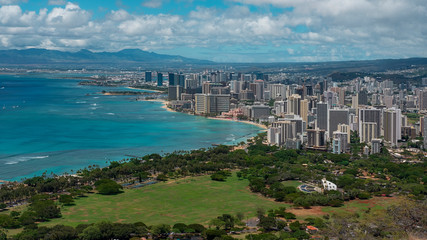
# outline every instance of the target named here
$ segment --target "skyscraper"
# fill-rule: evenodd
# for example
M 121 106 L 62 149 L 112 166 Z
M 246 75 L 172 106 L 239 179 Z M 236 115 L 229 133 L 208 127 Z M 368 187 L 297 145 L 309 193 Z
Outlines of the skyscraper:
M 170 73 L 168 74 L 169 86 L 173 86 L 177 85 L 175 83 L 175 75 L 174 73 Z
M 421 91 L 420 90 L 419 99 L 420 97 L 419 105 L 419 109 L 422 110 L 427 110 L 427 90 L 425 89 Z
M 399 139 L 400 141 L 401 137 L 401 109 L 391 108 L 384 111 L 383 117 L 384 139 L 386 141 L 392 145 L 390 146 L 396 146 Z
M 195 112 L 198 114 L 204 113 L 208 114 L 211 113 L 215 113 L 228 112 L 230 109 L 230 95 L 226 95 L 206 94 L 195 94 Z
M 300 105 L 301 97 L 301 96 L 297 94 L 292 94 L 288 99 L 288 114 L 300 115 L 301 113 Z
M 145 71 L 145 81 L 147 82 L 151 82 L 152 80 L 152 72 L 151 71 L 147 71 L 146 73 Z
M 163 86 L 163 74 L 161 73 L 157 73 L 157 86 Z
M 301 100 L 300 105 L 300 115 L 305 122 L 307 123 L 308 121 L 309 104 L 309 103 L 308 99 L 303 99 L 305 100 Z
M 362 124 L 365 122 L 376 123 L 376 131 L 375 138 L 381 136 L 381 125 L 382 127 L 381 120 L 381 110 L 379 109 L 371 108 L 369 109 L 359 109 L 359 136 L 361 136 L 360 133 L 361 135 Z
M 280 122 L 276 122 L 272 123 L 272 126 L 268 129 L 267 136 L 268 142 L 272 145 L 276 145 L 280 146 L 285 145 L 286 141 L 295 139 L 297 135 L 296 134 L 296 127 L 294 122 L 286 121 L 278 121 Z
M 333 145 L 332 152 L 336 154 L 340 154 L 346 152 L 348 147 L 347 138 L 347 133 L 339 132 L 340 131 L 337 131 L 333 132 L 333 142 L 332 140 Z
M 366 90 L 361 90 L 360 92 L 359 90 L 358 97 L 358 104 L 361 105 L 367 105 L 368 103 L 368 94 Z
M 338 130 L 338 125 L 340 124 L 344 124 L 348 125 L 349 123 L 349 113 L 348 109 L 329 109 L 329 120 L 328 129 L 329 137 L 332 137 L 333 132 L 337 130 Z
M 307 146 L 310 147 L 323 147 L 326 145 L 325 136 L 325 130 L 315 129 L 307 129 Z
M 317 126 L 319 129 L 328 130 L 328 105 L 329 104 L 320 102 L 321 103 L 317 103 Z
M 427 149 L 427 116 L 425 116 L 421 118 L 422 124 L 421 123 L 422 127 L 422 134 L 424 141 L 424 149 Z
M 372 139 L 371 142 L 371 154 L 376 154 L 381 152 L 381 147 L 382 139 Z
M 360 142 L 368 143 L 372 141 L 372 139 L 380 137 L 377 134 L 377 130 L 378 126 L 377 123 L 373 122 L 363 122 L 361 126 L 359 134 L 360 138 Z

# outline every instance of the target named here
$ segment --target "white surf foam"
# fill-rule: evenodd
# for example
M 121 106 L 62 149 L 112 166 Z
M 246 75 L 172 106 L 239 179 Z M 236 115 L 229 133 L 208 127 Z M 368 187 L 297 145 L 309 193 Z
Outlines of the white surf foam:
M 36 156 L 20 157 L 14 157 L 9 161 L 4 164 L 11 165 L 17 164 L 21 162 L 25 162 L 31 160 L 42 159 L 50 157 L 47 155 L 45 156 Z

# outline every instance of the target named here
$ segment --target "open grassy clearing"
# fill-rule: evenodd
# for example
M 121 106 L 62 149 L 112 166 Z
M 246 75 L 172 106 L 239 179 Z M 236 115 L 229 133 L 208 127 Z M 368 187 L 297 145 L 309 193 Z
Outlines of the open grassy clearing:
M 302 220 L 308 217 L 320 217 L 327 214 L 346 212 L 362 213 L 369 208 L 373 210 L 384 209 L 392 204 L 396 200 L 392 198 L 375 198 L 367 200 L 356 200 L 345 202 L 344 206 L 339 208 L 315 206 L 309 209 L 298 208 L 292 209 L 289 204 L 281 203 L 275 201 L 250 192 L 247 180 L 239 180 L 234 174 L 224 182 L 211 181 L 210 176 L 193 177 L 151 185 L 138 189 L 126 189 L 124 193 L 117 195 L 109 196 L 94 194 L 76 200 L 76 205 L 62 208 L 62 218 L 43 223 L 44 227 L 59 224 L 75 226 L 82 223 L 92 223 L 104 220 L 131 223 L 141 221 L 149 225 L 162 223 L 171 224 L 182 222 L 187 224 L 194 223 L 206 224 L 212 219 L 224 213 L 234 214 L 241 211 L 248 217 L 254 217 L 257 207 L 261 207 L 267 210 L 285 206 L 291 212 L 297 215 L 297 219 Z M 298 186 L 302 183 L 296 181 L 288 181 L 283 183 L 286 186 Z
M 87 197 L 76 200 L 76 205 L 62 208 L 62 218 L 53 220 L 42 225 L 49 225 L 61 224 L 75 226 L 81 223 L 91 223 L 103 220 L 108 220 L 114 222 L 124 222 L 131 223 L 141 221 L 149 225 L 162 223 L 171 224 L 182 222 L 187 224 L 192 223 L 198 223 L 205 224 L 210 220 L 224 213 L 234 214 L 238 212 L 242 212 L 249 217 L 255 216 L 256 209 L 259 207 L 266 209 L 276 209 L 282 206 L 288 207 L 289 204 L 279 203 L 256 194 L 251 193 L 248 188 L 248 180 L 240 180 L 234 175 L 228 178 L 226 182 L 211 181 L 210 176 L 205 176 L 181 179 L 164 183 L 160 183 L 148 186 L 138 189 L 128 189 L 123 193 L 118 195 L 108 196 L 94 194 Z
M 313 206 L 309 209 L 297 208 L 293 209 L 289 209 L 289 211 L 297 215 L 297 219 L 302 220 L 309 217 L 320 217 L 324 215 L 338 213 L 358 213 L 362 215 L 366 211 L 370 208 L 374 211 L 377 210 L 383 210 L 390 206 L 394 203 L 400 199 L 397 197 L 390 198 L 386 197 L 375 197 L 370 199 L 364 200 L 353 200 L 348 202 L 344 202 L 344 206 L 340 207 L 331 207 Z

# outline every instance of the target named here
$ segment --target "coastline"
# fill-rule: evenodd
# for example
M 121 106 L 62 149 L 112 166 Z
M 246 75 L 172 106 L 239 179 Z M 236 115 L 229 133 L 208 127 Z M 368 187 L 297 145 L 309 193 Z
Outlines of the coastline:
M 205 117 L 205 118 L 213 120 L 217 120 L 228 121 L 236 122 L 253 125 L 263 129 L 262 131 L 266 131 L 269 129 L 264 125 L 259 123 L 251 122 L 253 121 L 241 120 L 237 120 L 228 118 L 214 117 Z M 146 99 L 148 100 L 143 99 L 140 101 L 159 102 L 163 104 L 161 108 L 165 109 L 170 112 L 179 112 L 174 110 L 173 109 L 168 107 L 169 101 L 162 99 Z M 188 115 L 192 115 L 192 114 L 187 113 Z M 199 115 L 193 115 L 195 116 L 201 116 Z
M 155 102 L 163 103 L 162 104 L 161 108 L 162 108 L 169 112 L 177 112 L 172 109 L 168 107 L 168 104 L 169 102 L 163 99 L 142 99 L 139 101 Z
M 245 120 L 237 120 L 228 118 L 212 117 L 207 117 L 208 119 L 219 120 L 228 121 L 237 122 L 253 125 L 263 129 L 262 131 L 267 131 L 268 129 L 265 125 L 258 123 L 253 122 Z
M 142 90 L 150 92 L 164 93 L 164 92 L 157 90 L 148 89 L 138 88 L 130 87 L 126 87 L 127 89 L 138 90 Z

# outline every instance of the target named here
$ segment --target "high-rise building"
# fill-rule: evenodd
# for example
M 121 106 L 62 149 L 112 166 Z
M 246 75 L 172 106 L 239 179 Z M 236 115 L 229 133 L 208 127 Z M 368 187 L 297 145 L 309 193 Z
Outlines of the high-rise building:
M 168 74 L 169 86 L 173 86 L 177 85 L 175 82 L 175 75 L 174 73 L 170 73 Z
M 150 71 L 146 71 L 145 74 L 145 82 L 151 82 L 152 80 L 152 72 Z
M 197 80 L 193 79 L 186 79 L 185 82 L 184 88 L 187 89 L 193 89 L 197 88 Z
M 230 110 L 230 95 L 225 95 L 205 94 L 195 94 L 195 113 L 200 114 L 218 113 L 227 112 Z
M 381 147 L 382 139 L 372 139 L 371 142 L 371 154 L 376 154 L 381 152 Z
M 264 81 L 262 80 L 257 80 L 253 83 L 250 83 L 249 88 L 251 90 L 252 90 L 255 96 L 255 100 L 259 101 L 263 99 L 264 99 L 263 92 L 264 94 Z
M 204 82 L 202 86 L 202 93 L 204 94 L 220 94 L 219 92 L 223 93 L 222 92 L 222 90 L 217 89 L 223 87 L 224 86 L 220 83 L 206 82 Z M 216 88 L 217 90 L 216 93 L 213 92 L 213 89 Z M 228 91 L 227 94 L 229 93 L 229 89 L 227 87 Z
M 324 147 L 326 146 L 325 135 L 325 130 L 317 129 L 307 129 L 307 146 L 310 147 Z
M 234 93 L 240 93 L 243 89 L 244 91 L 244 82 L 242 81 L 232 80 L 230 83 L 230 91 Z
M 350 144 L 351 140 L 351 127 L 349 125 L 345 124 L 339 124 L 338 127 L 338 131 L 340 132 L 347 133 L 347 143 Z
M 302 135 L 306 130 L 306 122 L 304 122 L 302 118 L 298 115 L 288 115 L 290 114 L 284 116 L 286 117 L 283 118 L 279 118 L 280 121 L 288 121 L 293 122 L 295 123 L 296 131 L 297 135 Z
M 269 83 L 268 88 L 270 91 L 271 95 L 271 99 L 277 99 L 282 100 L 286 99 L 286 89 L 285 85 L 281 84 L 270 84 Z
M 185 85 L 185 75 L 179 74 L 177 75 L 175 75 L 175 84 L 178 85 L 182 86 L 183 88 Z
M 367 105 L 368 103 L 368 94 L 366 90 L 361 90 L 363 91 L 359 91 L 358 94 L 358 104 L 361 105 Z
M 368 143 L 372 141 L 372 139 L 380 137 L 377 134 L 377 130 L 378 126 L 377 123 L 371 122 L 363 122 L 361 126 L 359 134 L 360 138 L 360 142 Z
M 307 123 L 308 121 L 309 105 L 309 100 L 307 99 L 305 99 L 300 101 L 300 115 L 305 122 Z
M 427 89 L 423 89 L 425 90 L 420 91 L 419 97 L 420 95 L 419 108 L 421 110 L 427 110 Z
M 349 125 L 349 110 L 347 109 L 329 109 L 329 120 L 328 129 L 329 137 L 332 137 L 333 132 L 338 130 L 338 125 L 340 124 L 344 124 Z
M 251 106 L 251 118 L 254 119 L 266 118 L 271 115 L 270 114 L 271 111 L 269 106 L 261 105 L 253 105 L 255 106 Z
M 286 142 L 288 140 L 292 140 L 297 138 L 295 123 L 288 121 L 280 121 L 278 122 L 274 122 L 268 130 L 267 133 L 267 139 L 269 143 L 269 144 L 274 145 L 283 146 Z
M 421 130 L 422 130 L 422 134 L 424 141 L 424 149 L 426 149 L 427 151 L 427 116 L 425 116 L 421 118 L 422 125 Z
M 400 141 L 401 137 L 401 109 L 391 108 L 384 111 L 383 117 L 384 139 L 387 142 L 393 146 L 396 146 L 399 139 Z
M 242 90 L 239 94 L 239 99 L 242 100 L 253 100 L 251 101 L 255 100 L 255 98 L 254 94 L 252 90 Z
M 359 109 L 359 136 L 361 136 L 360 129 L 362 129 L 362 123 L 367 122 L 372 123 L 376 123 L 376 133 L 374 138 L 381 136 L 381 129 L 382 123 L 381 118 L 382 120 L 381 114 L 382 116 L 381 111 L 380 109 L 371 108 L 369 109 Z
M 280 116 L 286 113 L 285 110 L 285 102 L 283 101 L 276 101 L 274 104 L 275 115 Z
M 161 73 L 157 73 L 157 86 L 163 86 L 163 74 Z
M 347 133 L 339 132 L 340 131 L 337 131 L 333 132 L 333 138 L 332 142 L 333 148 L 332 152 L 336 154 L 340 154 L 346 152 L 348 147 L 347 138 Z
M 343 106 L 345 105 L 345 90 L 344 88 L 340 88 L 339 91 L 339 104 Z
M 171 101 L 176 100 L 180 100 L 181 95 L 183 91 L 183 87 L 179 86 L 169 86 L 168 89 L 168 100 Z
M 301 96 L 297 94 L 292 94 L 288 99 L 288 114 L 300 115 L 301 113 L 300 105 L 301 97 Z
M 320 102 L 318 103 L 317 104 L 317 126 L 319 129 L 328 130 L 328 105 L 329 104 Z

